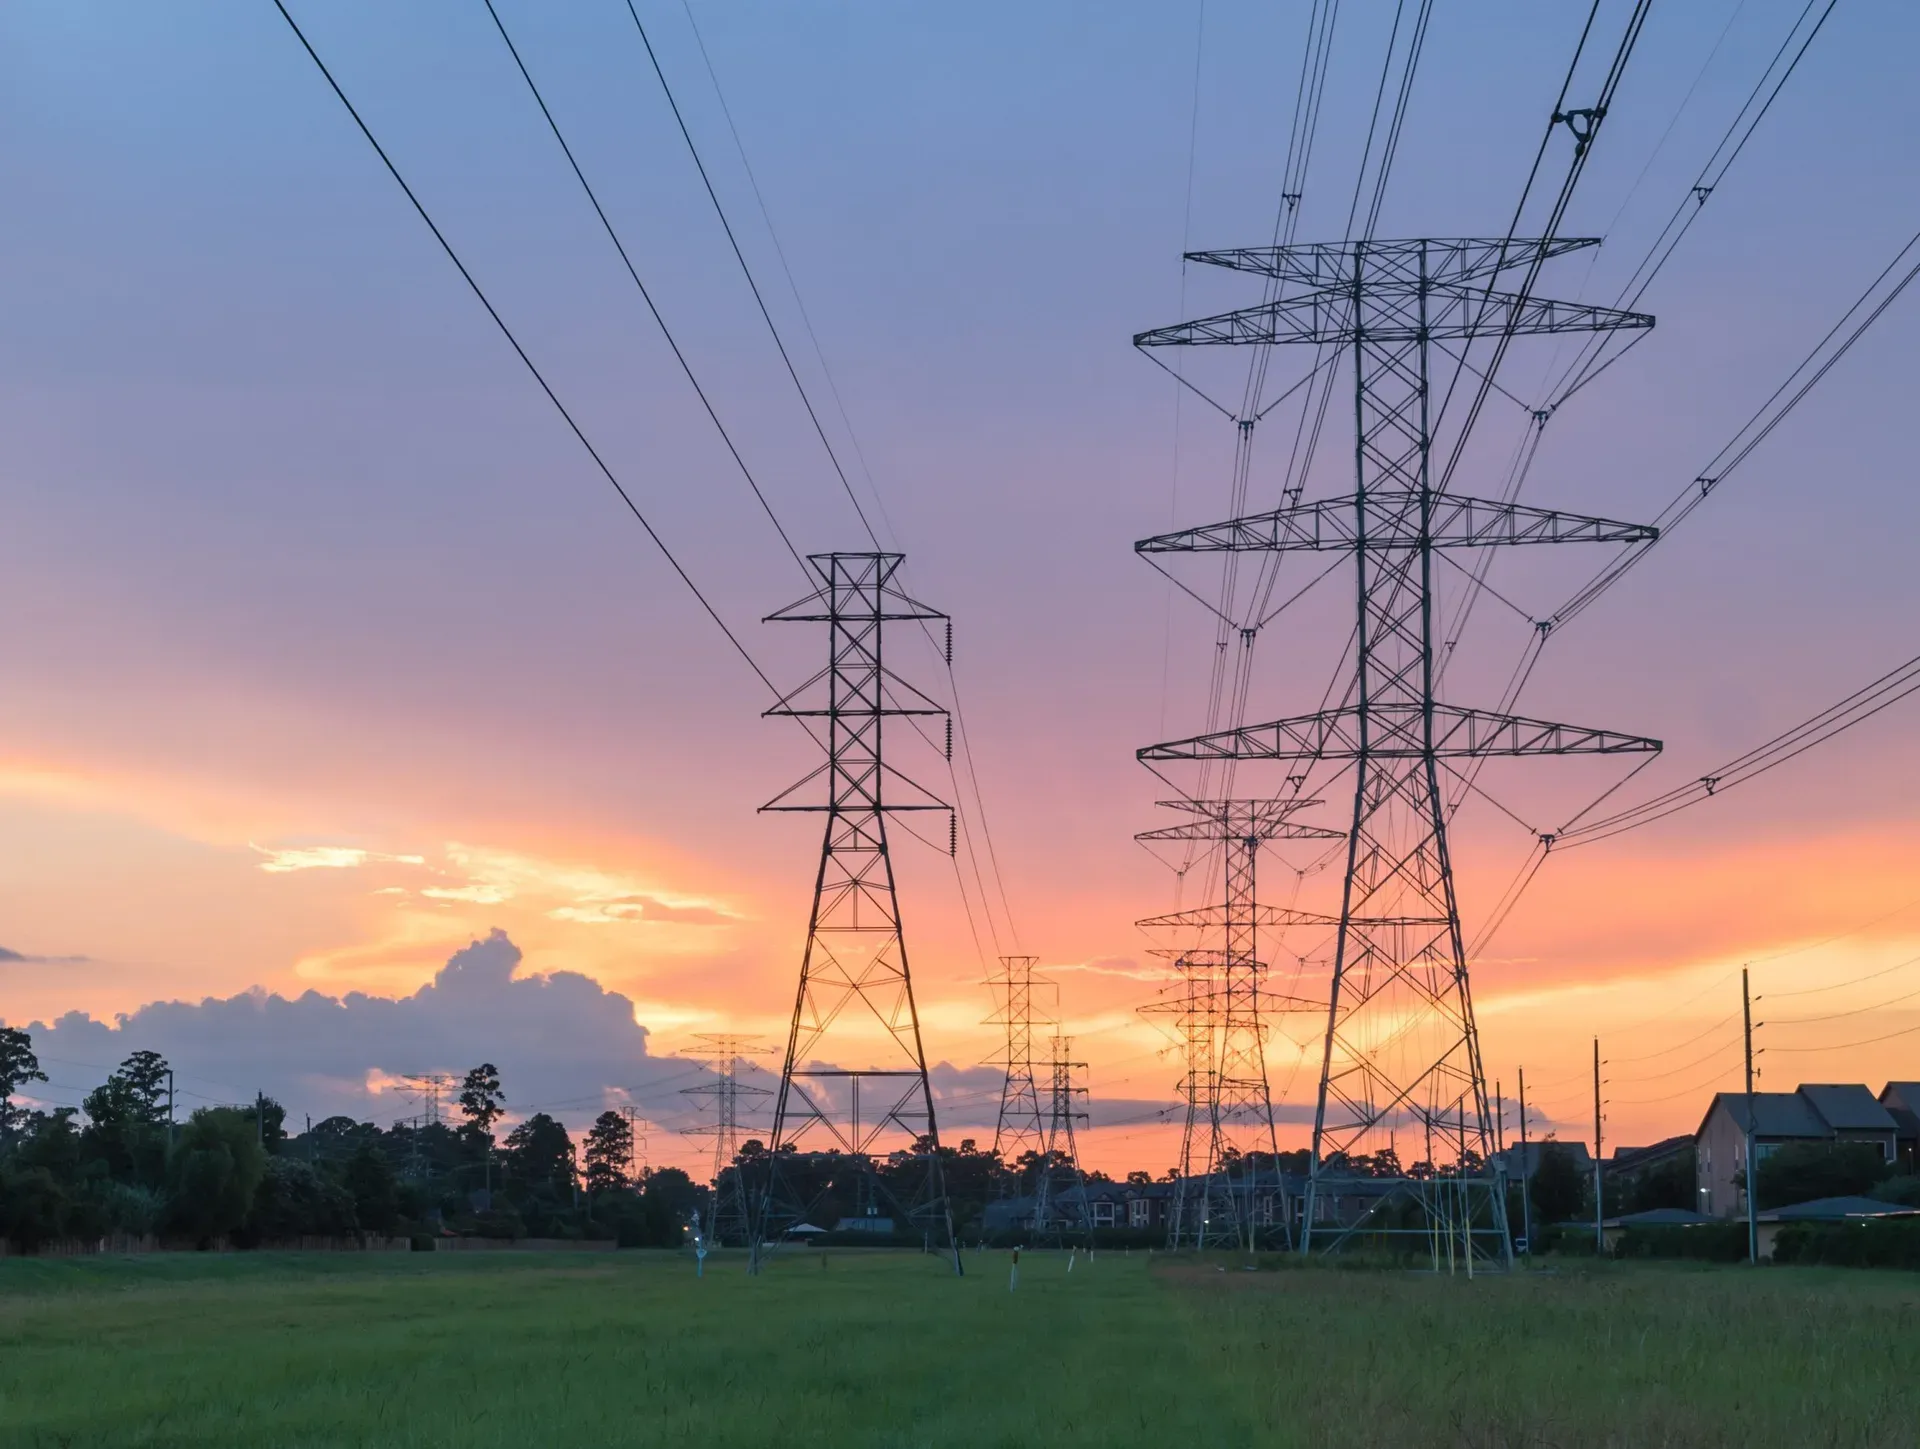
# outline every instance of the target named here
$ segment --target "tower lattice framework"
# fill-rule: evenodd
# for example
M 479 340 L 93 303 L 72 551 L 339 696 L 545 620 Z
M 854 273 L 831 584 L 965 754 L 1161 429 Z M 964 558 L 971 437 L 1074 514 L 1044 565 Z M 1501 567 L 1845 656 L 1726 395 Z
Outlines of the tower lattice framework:
M 697 1036 L 708 1048 L 714 1081 L 683 1089 L 681 1095 L 713 1105 L 713 1123 L 682 1129 L 689 1136 L 711 1136 L 714 1142 L 705 1233 L 708 1240 L 716 1244 L 744 1245 L 749 1241 L 751 1216 L 747 1188 L 737 1161 L 740 1147 L 742 1097 L 750 1101 L 770 1096 L 767 1089 L 739 1080 L 746 1057 L 761 1051 L 750 1036 L 728 1033 Z
M 1353 1232 L 1445 1235 L 1447 1255 L 1510 1257 L 1503 1192 L 1491 1167 L 1491 1123 L 1448 843 L 1442 772 L 1491 756 L 1658 751 L 1657 740 L 1449 705 L 1436 698 L 1435 562 L 1438 550 L 1555 542 L 1629 543 L 1654 537 L 1652 528 L 1441 492 L 1432 475 L 1434 415 L 1429 383 L 1432 348 L 1490 338 L 1651 327 L 1646 315 L 1499 290 L 1502 273 L 1524 267 L 1529 282 L 1544 261 L 1596 243 L 1590 239 L 1423 239 L 1278 246 L 1191 253 L 1187 259 L 1266 277 L 1270 299 L 1261 305 L 1137 335 L 1136 346 L 1309 343 L 1351 350 L 1355 420 L 1353 493 L 1140 541 L 1140 553 L 1346 551 L 1353 554 L 1358 600 L 1353 675 L 1342 702 L 1330 709 L 1145 747 L 1140 759 L 1337 762 L 1353 770 L 1355 787 L 1331 978 L 1301 1247 L 1336 1244 Z M 1319 1198 L 1340 1199 L 1339 1179 L 1368 1175 L 1373 1207 L 1355 1217 L 1317 1219 Z M 1403 1171 L 1394 1146 L 1397 1131 L 1430 1145 L 1424 1171 Z
M 1025 955 L 1006 955 L 999 957 L 1001 969 L 988 982 L 997 1008 L 986 1024 L 1004 1026 L 1004 1076 L 993 1150 L 1005 1163 L 1016 1163 L 1026 1152 L 1044 1152 L 1047 1135 L 1033 1053 L 1035 1013 L 1034 991 L 1050 987 L 1054 983 L 1034 973 L 1039 958 Z
M 825 813 L 826 820 L 805 951 L 774 1109 L 768 1165 L 752 1227 L 752 1269 L 761 1266 L 765 1248 L 807 1215 L 821 1193 L 803 1189 L 791 1158 L 824 1151 L 859 1178 L 861 1199 L 871 1212 L 883 1203 L 947 1248 L 956 1273 L 963 1271 L 940 1161 L 937 1121 L 902 927 L 886 823 L 890 813 L 951 810 L 885 761 L 883 728 L 889 719 L 948 716 L 946 710 L 894 673 L 883 656 L 889 624 L 924 626 L 948 617 L 906 596 L 896 581 L 903 554 L 865 552 L 809 555 L 820 587 L 768 620 L 825 624 L 830 638 L 828 665 L 766 712 L 824 725 L 827 760 L 763 809 Z M 889 1165 L 890 1187 L 874 1169 L 875 1157 L 904 1152 L 904 1166 Z M 802 802 L 795 797 L 823 782 L 826 799 Z
M 1088 1121 L 1088 1114 L 1079 1107 L 1089 1090 L 1077 1083 L 1076 1074 L 1084 1072 L 1086 1063 L 1071 1061 L 1071 1037 L 1053 1036 L 1048 1043 L 1048 1107 L 1041 1157 L 1034 1187 L 1034 1229 L 1042 1239 L 1058 1242 L 1083 1233 L 1091 1243 L 1092 1216 L 1084 1173 L 1078 1154 L 1076 1124 Z
M 1300 823 L 1290 817 L 1318 800 L 1162 800 L 1162 807 L 1188 812 L 1190 819 L 1135 836 L 1144 843 L 1201 841 L 1219 845 L 1224 853 L 1222 904 L 1142 920 L 1142 928 L 1192 930 L 1224 941 L 1224 948 L 1183 950 L 1175 957 L 1183 989 L 1174 1003 L 1187 1060 L 1182 1086 L 1188 1098 L 1173 1212 L 1169 1216 L 1169 1245 L 1256 1247 L 1262 1237 L 1289 1242 L 1289 1215 L 1278 1165 L 1278 1145 L 1266 1051 L 1268 1012 L 1308 1004 L 1274 995 L 1265 985 L 1269 967 L 1257 953 L 1259 927 L 1302 923 L 1306 913 L 1259 907 L 1257 887 L 1259 851 L 1272 839 L 1338 841 L 1342 832 Z

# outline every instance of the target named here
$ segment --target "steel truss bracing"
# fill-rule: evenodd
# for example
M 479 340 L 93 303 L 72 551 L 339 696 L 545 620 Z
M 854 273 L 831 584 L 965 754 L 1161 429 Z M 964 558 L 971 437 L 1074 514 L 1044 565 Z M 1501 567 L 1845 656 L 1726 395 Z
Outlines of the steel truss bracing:
M 1224 851 L 1224 900 L 1220 905 L 1140 921 L 1143 928 L 1196 928 L 1222 939 L 1224 947 L 1181 951 L 1176 960 L 1184 989 L 1174 1002 L 1182 1044 L 1188 1054 L 1181 1086 L 1188 1098 L 1174 1208 L 1169 1217 L 1169 1246 L 1239 1246 L 1251 1250 L 1263 1241 L 1287 1244 L 1290 1218 L 1282 1179 L 1265 1051 L 1268 1028 L 1262 1012 L 1309 1004 L 1284 1001 L 1264 989 L 1268 966 L 1257 957 L 1257 931 L 1261 925 L 1298 924 L 1301 913 L 1260 908 L 1257 898 L 1258 851 L 1271 839 L 1339 840 L 1338 831 L 1303 824 L 1290 817 L 1318 801 L 1233 800 L 1163 801 L 1162 806 L 1187 812 L 1190 819 L 1135 836 L 1140 842 L 1210 842 Z
M 1048 1132 L 1042 1109 L 1033 1056 L 1034 989 L 1051 987 L 1051 982 L 1034 974 L 1038 958 L 1024 955 L 1000 956 L 1001 970 L 987 983 L 994 996 L 996 1011 L 987 1024 L 1005 1027 L 1004 1076 L 993 1151 L 1004 1162 L 1015 1163 L 1026 1153 L 1044 1151 Z
M 684 1089 L 680 1095 L 713 1102 L 713 1124 L 682 1129 L 689 1136 L 712 1136 L 714 1144 L 705 1235 L 709 1243 L 739 1246 L 749 1242 L 751 1216 L 746 1183 L 737 1162 L 739 1152 L 742 1097 L 750 1101 L 772 1095 L 764 1088 L 739 1081 L 745 1057 L 763 1050 L 750 1044 L 755 1038 L 734 1034 L 709 1034 L 696 1038 L 710 1046 L 714 1082 Z
M 963 1271 L 941 1168 L 936 1116 L 902 928 L 887 830 L 890 813 L 950 809 L 885 762 L 884 722 L 898 717 L 945 716 L 945 710 L 896 675 L 884 662 L 888 624 L 946 622 L 946 616 L 907 597 L 895 582 L 903 555 L 875 552 L 810 555 L 809 562 L 821 583 L 814 592 L 768 619 L 826 624 L 829 637 L 829 665 L 766 712 L 825 723 L 827 758 L 823 765 L 763 809 L 825 813 L 826 821 L 807 940 L 774 1109 L 769 1162 L 753 1223 L 751 1267 L 758 1270 L 767 1248 L 817 1204 L 801 1201 L 781 1165 L 790 1153 L 831 1152 L 861 1173 L 866 1204 L 882 1202 L 949 1252 L 956 1274 Z M 890 1180 L 914 1179 L 905 1192 L 889 1189 L 872 1167 L 884 1154 L 905 1159 Z M 824 800 L 797 798 L 813 782 L 824 782 Z
M 1519 241 L 1418 239 L 1192 253 L 1188 259 L 1254 272 L 1276 282 L 1268 304 L 1137 335 L 1138 346 L 1312 343 L 1352 350 L 1356 464 L 1353 495 L 1141 541 L 1139 552 L 1351 550 L 1357 577 L 1356 670 L 1343 707 L 1147 747 L 1142 760 L 1335 760 L 1351 762 L 1355 787 L 1331 977 L 1301 1247 L 1334 1246 L 1356 1232 L 1424 1234 L 1439 1259 L 1509 1258 L 1504 1195 L 1492 1164 L 1491 1124 L 1447 837 L 1440 762 L 1448 757 L 1657 751 L 1658 741 L 1448 706 L 1435 699 L 1434 553 L 1440 548 L 1575 541 L 1629 541 L 1653 535 L 1630 525 L 1440 494 L 1431 476 L 1430 348 L 1445 340 L 1650 327 L 1650 316 L 1497 290 L 1499 275 L 1593 243 L 1583 239 Z M 1403 1170 L 1398 1141 L 1421 1143 L 1426 1161 Z

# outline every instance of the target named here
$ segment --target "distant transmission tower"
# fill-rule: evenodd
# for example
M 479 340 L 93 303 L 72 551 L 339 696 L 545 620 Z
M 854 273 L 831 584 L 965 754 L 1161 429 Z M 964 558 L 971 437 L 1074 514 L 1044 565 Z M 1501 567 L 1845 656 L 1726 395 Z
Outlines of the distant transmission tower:
M 948 617 L 907 597 L 894 580 L 904 557 L 897 553 L 834 553 L 809 556 L 821 586 L 805 599 L 769 617 L 774 620 L 824 623 L 830 637 L 828 666 L 767 712 L 824 723 L 828 761 L 763 809 L 823 812 L 827 817 L 807 942 L 774 1111 L 769 1168 L 754 1218 L 752 1267 L 757 1270 L 766 1248 L 814 1207 L 783 1156 L 806 1149 L 832 1152 L 863 1179 L 861 1197 L 871 1205 L 885 1198 L 950 1252 L 956 1274 L 963 1271 L 940 1161 L 936 1116 L 902 929 L 886 826 L 889 813 L 951 810 L 884 761 L 883 725 L 890 718 L 935 717 L 947 722 L 946 754 L 951 755 L 950 716 L 884 664 L 883 647 L 889 623 L 946 621 Z M 915 1186 L 893 1193 L 872 1169 L 875 1154 L 904 1149 Z M 791 797 L 816 780 L 825 780 L 825 801 L 790 804 Z
M 1137 752 L 1143 761 L 1332 761 L 1353 767 L 1355 792 L 1333 966 L 1302 1248 L 1314 1246 L 1316 1202 L 1367 1163 L 1380 1206 L 1355 1220 L 1322 1227 L 1318 1242 L 1334 1246 L 1353 1233 L 1447 1234 L 1446 1259 L 1458 1251 L 1510 1260 L 1503 1193 L 1489 1163 L 1493 1138 L 1449 851 L 1441 773 L 1490 756 L 1658 751 L 1658 741 L 1448 705 L 1436 697 L 1435 551 L 1533 543 L 1634 543 L 1656 536 L 1651 528 L 1448 494 L 1430 473 L 1435 417 L 1429 386 L 1430 349 L 1490 338 L 1650 327 L 1650 316 L 1530 296 L 1539 265 L 1594 240 L 1422 240 L 1311 244 L 1189 253 L 1188 259 L 1266 277 L 1271 300 L 1254 307 L 1136 335 L 1137 347 L 1309 343 L 1353 351 L 1357 466 L 1352 493 L 1141 541 L 1139 553 L 1351 551 L 1358 595 L 1354 676 L 1342 702 L 1332 709 L 1150 746 Z M 1391 1152 L 1397 1126 L 1433 1143 L 1424 1172 L 1402 1172 Z M 1498 290 L 1502 272 L 1525 268 L 1520 291 Z
M 1217 1078 L 1218 1000 L 1213 952 L 1181 953 L 1173 964 L 1179 980 L 1174 994 L 1139 1009 L 1144 1013 L 1173 1015 L 1182 1064 L 1182 1074 L 1178 1086 L 1184 1105 L 1184 1121 L 1167 1221 L 1169 1248 L 1208 1246 L 1210 1168 L 1223 1154 L 1219 1134 Z M 1228 1227 L 1217 1227 L 1214 1242 L 1229 1245 L 1235 1237 Z M 1231 1211 L 1225 1202 L 1211 1204 L 1224 1214 Z
M 986 1024 L 1005 1026 L 1004 1078 L 993 1150 L 1005 1163 L 1015 1164 L 1024 1153 L 1043 1151 L 1047 1136 L 1033 1060 L 1034 987 L 1048 987 L 1053 983 L 1034 974 L 1037 956 L 1011 955 L 1000 957 L 1001 970 L 987 982 L 994 995 L 995 1011 Z
M 1088 1089 L 1075 1083 L 1075 1073 L 1085 1071 L 1086 1063 L 1069 1061 L 1071 1038 L 1055 1036 L 1049 1042 L 1049 1103 L 1041 1161 L 1034 1192 L 1034 1225 L 1038 1236 L 1059 1242 L 1082 1231 L 1091 1243 L 1092 1216 L 1083 1169 L 1078 1155 L 1076 1125 L 1089 1119 L 1078 1103 L 1088 1095 Z
M 1183 1175 L 1198 1164 L 1203 1175 L 1196 1212 L 1176 1214 L 1194 1246 L 1234 1245 L 1254 1250 L 1262 1234 L 1289 1243 L 1289 1227 L 1266 1060 L 1263 1009 L 1311 1004 L 1274 997 L 1262 987 L 1269 967 L 1257 957 L 1257 928 L 1310 922 L 1332 926 L 1332 919 L 1258 905 L 1257 864 L 1261 846 L 1274 839 L 1341 840 L 1342 832 L 1301 824 L 1290 818 L 1316 800 L 1183 800 L 1159 802 L 1167 808 L 1188 811 L 1192 819 L 1137 835 L 1142 842 L 1215 841 L 1225 849 L 1223 904 L 1148 919 L 1138 924 L 1148 928 L 1195 928 L 1224 937 L 1224 949 L 1182 952 L 1178 959 L 1190 994 L 1205 969 L 1209 988 L 1204 1028 L 1208 1033 L 1204 1153 L 1195 1151 L 1196 1104 L 1189 1102 L 1187 1133 L 1182 1145 Z M 1189 1039 L 1201 1024 L 1191 1007 L 1182 1017 L 1182 1031 Z M 1274 1216 L 1262 1221 L 1261 1202 L 1274 1204 Z M 1177 1189 L 1184 1210 L 1188 1190 Z M 1199 1084 L 1190 1068 L 1189 1086 Z
M 736 1162 L 739 1153 L 741 1098 L 767 1098 L 769 1090 L 739 1081 L 744 1057 L 766 1049 L 748 1045 L 756 1038 L 735 1034 L 704 1034 L 695 1039 L 710 1044 L 708 1056 L 715 1079 L 710 1083 L 683 1089 L 681 1095 L 714 1102 L 714 1124 L 683 1129 L 687 1136 L 711 1136 L 714 1142 L 706 1235 L 708 1242 L 742 1244 L 748 1243 L 750 1217 L 747 1190 Z

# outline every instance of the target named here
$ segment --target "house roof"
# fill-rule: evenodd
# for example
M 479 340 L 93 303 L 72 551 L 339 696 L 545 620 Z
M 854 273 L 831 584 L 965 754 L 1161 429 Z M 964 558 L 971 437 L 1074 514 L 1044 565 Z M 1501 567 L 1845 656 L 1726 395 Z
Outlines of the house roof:
M 1911 1113 L 1920 1114 L 1920 1082 L 1888 1082 L 1881 1092 L 1879 1100 L 1898 1116 L 1899 1111 L 1903 1109 Z
M 1860 1196 L 1842 1196 L 1818 1199 L 1777 1209 L 1760 1215 L 1762 1221 L 1841 1221 L 1845 1219 L 1920 1216 L 1920 1209 Z
M 1757 1136 L 1794 1138 L 1823 1139 L 1831 1135 L 1832 1129 L 1807 1098 L 1799 1092 L 1756 1092 L 1751 1095 L 1752 1111 L 1752 1130 Z M 1741 1092 L 1722 1092 L 1716 1094 L 1709 1108 L 1708 1118 L 1716 1107 L 1728 1113 L 1737 1129 L 1743 1133 L 1749 1130 L 1748 1095 Z
M 1695 1138 L 1690 1134 L 1666 1138 L 1648 1146 L 1618 1148 L 1607 1162 L 1607 1170 L 1615 1173 L 1637 1171 L 1679 1157 L 1693 1148 Z
M 1584 1170 L 1591 1168 L 1591 1154 L 1583 1140 L 1560 1141 L 1556 1139 L 1531 1140 L 1526 1144 L 1511 1143 L 1505 1148 L 1492 1155 L 1505 1166 L 1510 1177 L 1538 1171 L 1541 1155 L 1551 1141 L 1552 1146 L 1569 1154 L 1575 1163 Z
M 1617 1227 L 1686 1226 L 1707 1223 L 1715 1220 L 1694 1210 L 1674 1207 L 1662 1207 L 1606 1219 L 1603 1223 L 1603 1227 L 1613 1228 Z
M 1818 1113 L 1836 1131 L 1860 1130 L 1892 1131 L 1895 1123 L 1887 1110 L 1863 1084 L 1804 1084 L 1798 1092 L 1811 1102 Z

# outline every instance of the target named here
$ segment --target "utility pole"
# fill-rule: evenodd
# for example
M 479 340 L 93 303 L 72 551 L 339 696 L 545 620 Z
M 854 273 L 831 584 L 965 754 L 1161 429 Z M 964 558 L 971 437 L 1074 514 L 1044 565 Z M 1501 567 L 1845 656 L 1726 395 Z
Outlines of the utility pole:
M 883 650 L 889 624 L 947 625 L 946 657 L 952 659 L 949 617 L 908 597 L 897 580 L 903 554 L 874 552 L 809 555 L 819 587 L 769 620 L 826 624 L 829 644 L 827 667 L 765 712 L 825 726 L 827 762 L 762 809 L 825 813 L 826 819 L 805 951 L 774 1107 L 767 1178 L 753 1216 L 749 1270 L 757 1273 L 765 1248 L 811 1208 L 782 1171 L 783 1155 L 798 1152 L 808 1139 L 841 1156 L 870 1202 L 885 1192 L 907 1223 L 939 1236 L 957 1274 L 965 1272 L 944 1180 L 936 1113 L 909 966 L 887 828 L 888 816 L 912 810 L 950 813 L 949 850 L 955 845 L 952 807 L 915 784 L 883 755 L 883 730 L 888 719 L 923 716 L 950 722 L 950 714 L 885 665 Z M 873 1169 L 874 1156 L 904 1151 L 917 1181 L 896 1195 Z M 818 779 L 825 782 L 826 801 L 801 803 L 800 791 Z M 863 1083 L 877 1100 L 863 1118 L 859 1104 Z M 826 1066 L 852 1057 L 867 1066 Z
M 1188 253 L 1188 259 L 1262 277 L 1266 297 L 1255 306 L 1136 334 L 1136 347 L 1304 344 L 1351 351 L 1355 474 L 1335 495 L 1139 541 L 1139 554 L 1343 552 L 1351 556 L 1357 605 L 1352 678 L 1325 709 L 1153 744 L 1136 752 L 1143 763 L 1190 762 L 1208 770 L 1242 761 L 1288 762 L 1303 795 L 1309 775 L 1352 772 L 1354 790 L 1330 976 L 1323 982 L 1326 1022 L 1301 1249 L 1315 1247 L 1316 1196 L 1341 1193 L 1354 1160 L 1387 1149 L 1396 1127 L 1411 1118 L 1435 1140 L 1429 1163 L 1455 1165 L 1453 1176 L 1368 1178 L 1369 1190 L 1389 1189 L 1376 1214 L 1322 1234 L 1318 1245 L 1335 1249 L 1355 1232 L 1428 1238 L 1446 1231 L 1464 1202 L 1468 1249 L 1511 1262 L 1501 1178 L 1488 1164 L 1494 1137 L 1447 830 L 1452 802 L 1441 780 L 1490 756 L 1655 753 L 1652 739 L 1462 707 L 1439 697 L 1437 683 L 1447 645 L 1439 614 L 1438 550 L 1560 543 L 1632 544 L 1657 538 L 1657 529 L 1459 494 L 1432 458 L 1440 410 L 1430 392 L 1430 365 L 1479 340 L 1650 328 L 1651 316 L 1539 297 L 1531 284 L 1547 260 L 1592 246 L 1598 239 L 1505 237 L 1297 243 Z M 1500 278 L 1520 270 L 1522 290 L 1500 290 Z M 1235 419 L 1246 439 L 1251 419 Z
M 168 1090 L 168 1155 L 170 1159 L 175 1137 L 175 1090 L 173 1069 L 169 1066 L 167 1074 Z
M 1745 1139 L 1746 1213 L 1750 1264 L 1758 1264 L 1757 1221 L 1757 1164 L 1755 1160 L 1754 1077 L 1751 1004 L 1748 967 L 1742 967 L 1743 1028 L 1745 1073 L 1745 1104 L 1746 1126 Z
M 1530 1258 L 1532 1244 L 1530 1206 L 1531 1157 L 1528 1136 L 1528 1119 L 1525 1094 L 1524 1067 L 1519 1068 L 1518 1096 L 1520 1136 L 1523 1166 L 1522 1179 L 1523 1237 L 1527 1244 L 1527 1252 Z
M 1593 1067 L 1595 1146 L 1593 1176 L 1595 1199 L 1595 1243 L 1597 1256 L 1605 1256 L 1602 1162 L 1602 1112 L 1599 1043 L 1596 1035 L 1593 1044 Z
M 1495 1102 L 1495 1150 L 1502 1153 L 1505 1149 L 1504 1136 L 1504 1099 L 1500 1080 L 1496 1079 L 1494 1092 Z

